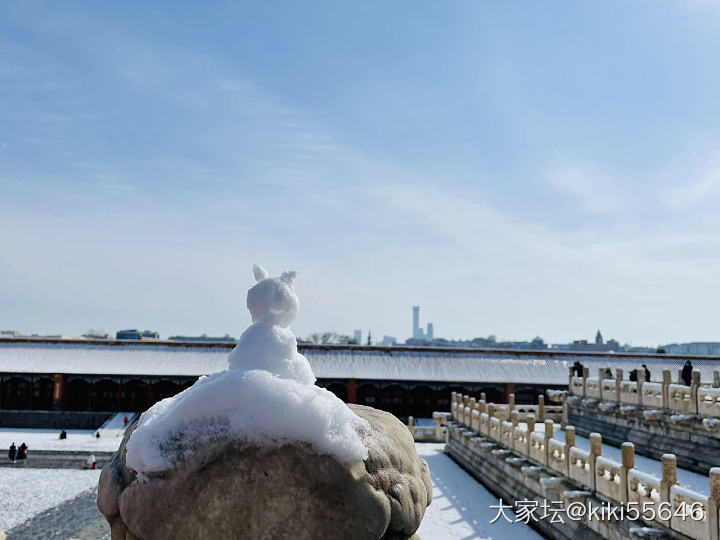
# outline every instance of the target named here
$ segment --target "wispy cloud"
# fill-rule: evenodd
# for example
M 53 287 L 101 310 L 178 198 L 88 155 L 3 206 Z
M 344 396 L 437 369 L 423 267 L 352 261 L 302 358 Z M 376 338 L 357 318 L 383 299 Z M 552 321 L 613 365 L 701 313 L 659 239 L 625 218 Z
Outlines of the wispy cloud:
M 571 196 L 584 211 L 591 213 L 618 213 L 622 208 L 622 200 L 617 191 L 619 186 L 609 177 L 599 173 L 587 165 L 567 163 L 554 167 L 545 179 L 547 184 L 565 196 Z
M 702 170 L 686 179 L 682 179 L 676 184 L 665 189 L 661 194 L 663 201 L 669 209 L 678 212 L 697 210 L 701 208 L 710 209 L 715 213 L 720 206 L 720 159 L 716 157 Z

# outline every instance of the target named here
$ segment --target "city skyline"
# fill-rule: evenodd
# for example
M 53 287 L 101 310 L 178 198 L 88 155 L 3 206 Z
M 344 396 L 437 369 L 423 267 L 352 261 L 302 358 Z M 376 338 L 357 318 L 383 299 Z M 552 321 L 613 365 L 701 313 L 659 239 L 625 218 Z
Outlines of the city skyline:
M 350 5 L 322 2 L 301 6 L 224 4 L 211 11 L 188 2 L 111 6 L 80 2 L 62 9 L 46 2 L 9 3 L 0 7 L 0 191 L 0 226 L 6 233 L 0 246 L 0 327 L 35 333 L 81 333 L 90 328 L 152 328 L 164 335 L 238 335 L 249 323 L 243 295 L 251 284 L 253 262 L 275 271 L 296 270 L 301 312 L 293 328 L 299 336 L 326 329 L 370 328 L 394 337 L 407 334 L 407 306 L 422 305 L 442 335 L 466 339 L 490 331 L 501 339 L 540 335 L 549 342 L 563 342 L 601 327 L 606 335 L 635 344 L 720 340 L 720 217 L 719 94 L 720 6 L 711 3 L 662 1 L 559 5 L 369 3 Z

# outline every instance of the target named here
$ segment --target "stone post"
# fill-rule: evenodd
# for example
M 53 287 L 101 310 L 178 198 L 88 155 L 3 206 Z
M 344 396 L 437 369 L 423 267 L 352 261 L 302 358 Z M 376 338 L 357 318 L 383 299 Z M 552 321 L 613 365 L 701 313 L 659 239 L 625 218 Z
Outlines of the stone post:
M 587 395 L 586 394 L 585 390 L 586 386 L 586 381 L 589 376 L 590 372 L 589 367 L 585 366 L 583 368 L 583 372 L 582 376 L 583 380 L 583 396 Z
M 717 515 L 717 508 L 720 501 L 720 467 L 714 467 L 709 470 L 710 490 L 710 499 L 709 503 L 712 501 L 713 505 L 708 513 Z
M 637 369 L 637 381 L 636 385 L 637 389 L 637 404 L 640 408 L 643 406 L 642 391 L 642 387 L 645 380 L 645 373 L 644 369 Z
M 570 467 L 570 450 L 576 443 L 575 435 L 576 436 L 575 428 L 572 426 L 566 426 L 565 431 L 565 475 L 569 477 Z
M 623 500 L 619 502 L 627 503 L 628 499 L 628 470 L 635 468 L 635 457 L 634 444 L 631 442 L 624 442 L 621 447 L 622 457 L 621 484 L 621 496 Z
M 605 374 L 605 368 L 598 368 L 598 384 L 599 400 L 603 399 L 602 389 L 603 391 L 603 381 Z
M 534 432 L 535 428 L 536 419 L 535 415 L 531 413 L 527 415 L 526 424 L 527 422 L 527 433 L 529 439 L 531 433 Z
M 699 370 L 692 370 L 691 383 L 690 389 L 691 399 L 691 412 L 697 415 L 698 411 L 698 390 L 701 382 L 700 378 L 700 374 Z
M 480 413 L 487 412 L 487 405 L 486 401 L 482 398 L 481 398 L 478 404 L 478 409 Z
M 517 410 L 512 410 L 510 413 L 510 420 L 512 427 L 509 444 L 513 449 L 515 446 L 515 429 L 519 423 L 519 414 Z M 525 448 L 524 451 L 528 451 Z
M 412 434 L 413 432 L 414 434 L 414 418 L 413 416 L 409 416 L 408 419 L 408 426 Z
M 713 370 L 713 387 L 716 388 L 720 388 L 720 371 L 715 370 L 714 372 Z
M 592 488 L 594 491 L 596 488 L 595 474 L 596 466 L 596 458 L 602 455 L 602 436 L 598 433 L 595 432 L 590 434 L 589 438 L 590 440 L 590 458 L 589 456 Z
M 660 494 L 661 502 L 670 502 L 670 488 L 677 483 L 677 460 L 675 454 L 663 454 L 662 459 L 662 476 Z
M 514 393 L 510 393 L 508 397 L 508 405 L 509 411 L 512 411 L 515 407 L 515 395 Z
M 496 405 L 493 403 L 489 403 L 487 406 L 487 410 L 489 417 L 491 417 L 495 416 L 496 409 Z
M 537 419 L 540 421 L 545 421 L 545 399 L 543 395 L 539 395 L 538 398 L 538 412 Z
M 574 375 L 574 371 L 572 366 L 570 367 L 569 368 L 568 389 L 568 394 L 570 395 L 574 394 L 573 389 L 572 380 Z
M 544 463 L 546 464 L 548 463 L 549 447 L 549 440 L 553 437 L 554 431 L 554 424 L 552 420 L 545 420 L 544 423 L 545 427 L 544 438 Z
M 619 402 L 620 400 L 620 396 L 621 384 L 623 380 L 623 370 L 619 368 L 616 371 L 616 391 L 614 401 Z
M 451 391 L 450 411 L 452 415 L 454 421 L 457 421 L 457 393 L 453 391 L 452 393 Z
M 668 409 L 670 404 L 669 399 L 669 386 L 671 383 L 671 370 L 663 370 L 662 375 L 662 394 L 663 408 Z
M 485 401 L 486 401 L 486 394 L 485 392 L 481 392 L 480 396 L 480 400 Z
M 442 418 L 438 415 L 433 415 L 434 425 L 435 441 L 441 441 L 442 439 Z

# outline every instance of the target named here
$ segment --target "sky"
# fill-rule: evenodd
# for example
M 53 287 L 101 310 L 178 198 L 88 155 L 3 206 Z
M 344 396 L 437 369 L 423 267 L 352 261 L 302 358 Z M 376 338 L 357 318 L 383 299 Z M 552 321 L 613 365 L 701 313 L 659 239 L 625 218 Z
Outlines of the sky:
M 275 273 L 296 269 L 301 312 L 292 329 L 300 336 L 327 330 L 350 334 L 355 328 L 404 340 L 411 335 L 411 305 L 421 305 L 421 323 L 434 322 L 436 336 L 459 340 L 494 334 L 500 339 L 521 340 L 541 336 L 549 343 L 593 338 L 596 331 L 637 346 L 720 339 L 720 31 L 720 3 L 708 1 L 504 2 L 197 2 L 50 3 L 31 1 L 0 4 L 0 329 L 78 335 L 92 329 L 148 328 L 166 335 L 240 335 L 251 321 L 244 304 L 255 262 Z

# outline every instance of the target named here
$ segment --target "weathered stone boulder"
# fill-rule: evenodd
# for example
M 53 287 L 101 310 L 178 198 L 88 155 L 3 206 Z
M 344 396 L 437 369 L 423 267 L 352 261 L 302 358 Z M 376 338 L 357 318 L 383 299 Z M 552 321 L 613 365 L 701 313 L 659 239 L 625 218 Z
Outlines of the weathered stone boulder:
M 293 444 L 277 447 L 258 447 L 227 440 L 202 448 L 175 468 L 159 473 L 139 475 L 125 464 L 126 444 L 134 427 L 129 429 L 118 450 L 101 473 L 98 494 L 98 507 L 111 525 L 113 540 L 162 540 L 179 538 L 228 539 L 388 539 L 407 539 L 413 537 L 431 500 L 432 490 L 427 462 L 417 456 L 413 439 L 408 429 L 392 415 L 369 407 L 349 405 L 354 412 L 369 422 L 372 431 L 363 439 L 369 450 L 369 458 L 342 464 L 332 457 L 315 453 L 309 445 Z

